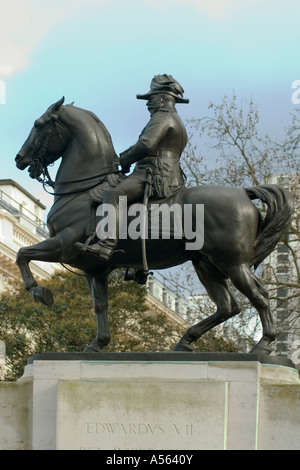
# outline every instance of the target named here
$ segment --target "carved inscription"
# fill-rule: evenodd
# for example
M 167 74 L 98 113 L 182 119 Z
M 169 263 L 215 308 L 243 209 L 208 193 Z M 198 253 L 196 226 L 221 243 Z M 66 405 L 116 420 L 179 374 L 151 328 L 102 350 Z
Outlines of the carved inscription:
M 101 434 L 112 435 L 160 435 L 171 433 L 180 436 L 191 436 L 195 434 L 195 428 L 193 424 L 180 424 L 171 423 L 167 424 L 131 423 L 103 422 L 86 422 L 86 435 L 97 435 Z
M 224 448 L 225 438 L 224 434 L 225 398 L 225 384 L 214 381 L 200 383 L 191 381 L 156 381 L 152 384 L 148 381 L 132 381 L 109 382 L 95 380 L 60 382 L 59 391 L 57 426 L 57 449 L 63 449 L 140 450 L 153 449 L 206 449 L 212 441 L 216 449 Z

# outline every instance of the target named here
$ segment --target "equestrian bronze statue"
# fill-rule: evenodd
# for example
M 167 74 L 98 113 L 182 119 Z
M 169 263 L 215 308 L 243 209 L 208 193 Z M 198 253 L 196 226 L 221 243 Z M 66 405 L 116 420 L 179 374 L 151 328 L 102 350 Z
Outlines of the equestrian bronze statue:
M 27 166 L 31 177 L 49 181 L 48 166 L 61 158 L 61 162 L 53 185 L 54 203 L 48 215 L 49 238 L 35 245 L 21 248 L 17 255 L 17 264 L 21 272 L 26 290 L 37 300 L 46 305 L 52 305 L 53 297 L 50 289 L 38 285 L 29 268 L 30 260 L 67 264 L 82 271 L 85 275 L 92 295 L 97 322 L 97 334 L 95 340 L 85 348 L 85 352 L 100 352 L 110 341 L 107 282 L 108 275 L 116 268 L 127 268 L 141 274 L 142 282 L 146 280 L 148 268 L 152 270 L 168 268 L 191 261 L 201 282 L 216 305 L 216 313 L 190 327 L 175 347 L 175 351 L 192 351 L 191 344 L 212 328 L 238 314 L 240 308 L 229 289 L 229 280 L 243 294 L 258 311 L 262 326 L 262 338 L 251 352 L 259 354 L 271 354 L 270 344 L 276 339 L 276 329 L 266 290 L 252 271 L 273 251 L 287 227 L 293 211 L 292 196 L 280 185 L 266 185 L 243 189 L 208 185 L 186 189 L 180 166 L 180 156 L 187 142 L 186 132 L 175 108 L 175 104 L 188 102 L 183 96 L 183 88 L 169 75 L 158 75 L 152 80 L 149 93 L 136 96 L 147 101 L 151 119 L 134 145 L 118 157 L 115 152 L 110 134 L 95 114 L 71 105 L 64 105 L 64 98 L 50 106 L 40 118 L 36 120 L 29 136 L 16 157 L 16 166 L 23 171 Z M 150 204 L 182 208 L 178 213 L 184 217 L 186 208 L 190 209 L 190 227 L 182 223 L 182 236 L 151 236 Z M 147 237 L 119 236 L 121 225 L 129 228 L 133 217 L 129 215 L 135 203 L 146 206 L 144 217 Z M 113 208 L 116 215 L 113 234 L 109 228 L 102 240 L 99 229 L 99 211 L 105 205 Z M 267 211 L 264 217 L 251 200 L 258 199 L 267 205 Z M 202 225 L 201 243 L 192 243 L 191 235 Z M 198 224 L 199 207 L 204 208 L 204 225 Z M 119 203 L 124 200 L 128 203 L 127 213 Z M 135 170 L 128 176 L 124 176 L 135 162 Z M 125 212 L 128 216 L 125 221 L 120 219 Z

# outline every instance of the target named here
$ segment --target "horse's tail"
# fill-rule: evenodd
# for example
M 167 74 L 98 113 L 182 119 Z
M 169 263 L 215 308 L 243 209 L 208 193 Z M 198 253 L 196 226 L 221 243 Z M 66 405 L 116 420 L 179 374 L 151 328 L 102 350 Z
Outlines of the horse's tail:
M 294 209 L 293 198 L 290 192 L 281 186 L 273 184 L 247 188 L 246 187 L 246 192 L 251 200 L 258 199 L 267 205 L 267 212 L 265 217 L 263 217 L 259 210 L 260 219 L 257 236 L 255 243 L 255 249 L 251 264 L 256 268 L 275 248 L 288 226 Z

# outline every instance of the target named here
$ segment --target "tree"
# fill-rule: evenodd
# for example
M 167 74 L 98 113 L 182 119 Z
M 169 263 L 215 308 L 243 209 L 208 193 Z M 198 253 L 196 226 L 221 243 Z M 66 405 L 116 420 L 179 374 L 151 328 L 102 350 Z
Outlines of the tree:
M 211 115 L 188 121 L 190 132 L 189 145 L 183 157 L 183 164 L 187 177 L 188 185 L 207 184 L 215 184 L 242 187 L 266 183 L 271 176 L 279 174 L 295 174 L 299 168 L 299 162 L 296 150 L 299 143 L 297 137 L 297 126 L 300 122 L 294 117 L 292 124 L 286 131 L 286 140 L 282 143 L 277 143 L 271 140 L 267 135 L 262 136 L 259 131 L 259 115 L 252 98 L 248 104 L 248 109 L 244 110 L 243 104 L 238 105 L 235 94 L 230 101 L 226 96 L 220 105 L 210 104 Z M 202 145 L 206 143 L 206 148 L 209 152 L 209 156 L 212 161 L 208 161 L 208 156 L 199 151 L 199 145 Z M 197 134 L 197 144 L 193 143 L 193 134 L 196 130 Z
M 210 114 L 202 118 L 190 120 L 188 124 L 190 137 L 188 146 L 182 158 L 183 169 L 187 177 L 187 186 L 208 184 L 246 187 L 275 182 L 287 185 L 294 196 L 295 206 L 295 215 L 288 231 L 284 236 L 278 251 L 265 261 L 259 272 L 271 295 L 271 301 L 275 307 L 282 303 L 285 292 L 285 320 L 289 318 L 289 326 L 293 320 L 293 327 L 300 327 L 300 274 L 299 265 L 300 233 L 299 213 L 300 203 L 299 179 L 300 121 L 298 113 L 294 114 L 281 142 L 274 142 L 268 135 L 262 136 L 259 131 L 259 115 L 252 98 L 246 107 L 242 104 L 238 105 L 236 95 L 229 99 L 225 96 L 220 105 L 211 104 L 209 108 Z M 249 333 L 252 338 L 257 330 L 258 323 L 255 319 L 256 312 L 249 308 L 249 303 L 237 293 L 243 308 L 243 314 L 232 320 L 244 334 Z M 284 251 L 289 254 L 282 263 Z M 265 211 L 264 205 L 260 205 L 260 210 Z M 282 320 L 277 318 L 280 328 Z M 249 331 L 249 323 L 253 327 Z
M 44 352 L 82 352 L 87 345 L 94 339 L 96 332 L 96 322 L 91 297 L 85 281 L 82 275 L 68 272 L 57 272 L 50 281 L 42 283 L 53 291 L 55 302 L 53 306 L 47 307 L 34 301 L 24 289 L 23 284 L 12 284 L 0 298 L 0 337 L 6 344 L 6 362 L 5 373 L 1 376 L 6 380 L 15 380 L 23 374 L 26 363 L 30 356 Z M 185 327 L 174 322 L 163 312 L 158 309 L 148 307 L 146 299 L 146 288 L 133 282 L 124 282 L 120 271 L 116 270 L 109 276 L 109 321 L 112 339 L 105 350 L 109 352 L 134 351 L 156 351 L 171 350 L 185 332 Z M 234 343 L 219 337 L 212 332 L 197 350 L 206 350 L 234 350 Z
M 12 283 L 0 299 L 0 338 L 6 343 L 6 380 L 14 380 L 22 374 L 29 356 L 43 352 L 82 352 L 87 345 L 94 339 L 96 332 L 96 322 L 91 297 L 86 282 L 79 272 L 75 275 L 68 272 L 59 272 L 48 281 L 43 284 L 50 288 L 54 294 L 55 302 L 53 306 L 47 307 L 34 301 L 24 289 L 23 284 L 16 285 Z M 155 317 L 148 311 L 145 301 L 146 289 L 133 282 L 124 282 L 119 272 L 115 271 L 109 278 L 109 317 L 112 339 L 106 351 L 143 350 L 156 350 L 168 341 L 169 335 L 174 333 L 164 315 L 160 314 Z M 182 332 L 178 332 L 177 341 Z

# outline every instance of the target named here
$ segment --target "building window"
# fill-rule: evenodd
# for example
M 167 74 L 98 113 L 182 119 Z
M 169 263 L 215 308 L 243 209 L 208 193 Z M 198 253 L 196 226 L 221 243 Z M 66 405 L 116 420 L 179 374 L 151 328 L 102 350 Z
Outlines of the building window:
M 277 297 L 287 297 L 288 293 L 288 289 L 284 288 L 279 288 L 277 291 Z
M 288 266 L 284 265 L 279 265 L 277 268 L 277 273 L 288 273 Z
M 277 252 L 280 253 L 288 253 L 289 251 L 289 249 L 287 245 L 283 244 L 282 244 L 278 247 Z
M 288 253 L 281 253 L 277 255 L 277 262 L 280 263 L 284 263 L 288 262 L 289 258 Z

